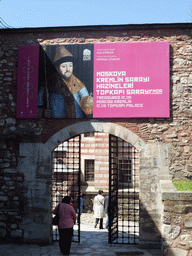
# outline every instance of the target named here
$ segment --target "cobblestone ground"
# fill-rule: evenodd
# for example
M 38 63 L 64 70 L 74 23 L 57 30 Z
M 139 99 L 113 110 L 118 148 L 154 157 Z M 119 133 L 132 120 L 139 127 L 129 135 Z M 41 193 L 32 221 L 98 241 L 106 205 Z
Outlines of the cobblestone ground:
M 71 256 L 117 256 L 119 251 L 125 254 L 118 254 L 123 255 L 131 256 L 135 255 L 142 256 L 162 256 L 161 251 L 152 249 L 140 250 L 137 246 L 133 245 L 121 245 L 123 244 L 115 245 L 108 245 L 108 233 L 107 229 L 95 229 L 94 226 L 95 220 L 93 214 L 84 214 L 83 212 L 81 219 L 81 239 L 80 243 L 72 243 L 71 252 Z M 59 249 L 58 242 L 55 242 L 51 245 L 43 246 L 28 244 L 24 244 L 20 245 L 16 244 L 4 244 L 0 245 L 0 256 L 58 256 L 62 256 Z M 75 225 L 74 230 L 77 230 L 77 225 Z M 104 218 L 104 223 L 105 225 L 106 218 Z

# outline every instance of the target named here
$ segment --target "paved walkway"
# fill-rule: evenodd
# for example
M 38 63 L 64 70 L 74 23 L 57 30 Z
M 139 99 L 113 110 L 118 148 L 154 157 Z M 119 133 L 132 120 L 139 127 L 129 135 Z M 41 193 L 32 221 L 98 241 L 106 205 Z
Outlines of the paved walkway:
M 98 256 L 121 256 L 125 255 L 130 256 L 162 256 L 161 251 L 152 249 L 140 250 L 137 246 L 131 245 L 108 245 L 108 232 L 106 229 L 100 230 L 94 228 L 94 218 L 92 214 L 82 214 L 81 221 L 81 243 L 72 243 L 71 250 L 71 256 Z M 55 242 L 51 245 L 44 246 L 34 245 L 29 245 L 25 244 L 21 245 L 13 244 L 6 244 L 0 245 L 0 255 L 5 256 L 62 256 L 59 249 L 58 242 Z M 74 228 L 77 229 L 77 226 Z M 105 218 L 104 221 L 105 224 Z

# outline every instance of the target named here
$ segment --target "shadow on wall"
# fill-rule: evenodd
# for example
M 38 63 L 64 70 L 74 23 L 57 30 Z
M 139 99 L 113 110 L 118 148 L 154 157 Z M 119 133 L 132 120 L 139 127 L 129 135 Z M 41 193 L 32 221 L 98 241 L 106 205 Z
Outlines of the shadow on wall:
M 139 239 L 140 241 L 139 246 L 142 248 L 148 248 L 161 249 L 163 245 L 163 239 L 161 234 L 159 230 L 160 224 L 161 223 L 156 223 L 157 216 L 153 216 L 150 214 L 148 212 L 142 204 L 140 201 L 140 209 L 139 228 Z

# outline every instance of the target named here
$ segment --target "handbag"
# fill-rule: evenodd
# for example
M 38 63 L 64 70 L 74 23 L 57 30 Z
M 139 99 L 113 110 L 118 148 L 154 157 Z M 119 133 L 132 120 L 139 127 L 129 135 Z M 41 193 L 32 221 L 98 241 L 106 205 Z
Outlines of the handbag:
M 58 214 L 60 205 L 60 203 L 58 207 L 58 211 L 55 216 L 55 217 L 52 218 L 52 225 L 58 225 L 59 223 L 59 212 Z

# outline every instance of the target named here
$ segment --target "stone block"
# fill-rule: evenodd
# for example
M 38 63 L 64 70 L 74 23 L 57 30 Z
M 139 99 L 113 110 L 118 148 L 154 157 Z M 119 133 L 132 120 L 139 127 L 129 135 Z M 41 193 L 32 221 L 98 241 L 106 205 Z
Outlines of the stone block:
M 8 191 L 8 189 L 9 187 L 5 185 L 4 184 L 1 188 L 2 191 L 4 192 Z
M 28 221 L 28 226 L 24 225 L 23 227 L 24 231 L 23 237 L 24 241 L 28 241 L 33 243 L 33 241 L 39 242 L 44 241 L 45 244 L 47 240 L 48 242 L 50 238 L 50 234 L 49 225 L 48 223 L 44 224 L 40 223 L 29 223 Z
M 182 216 L 174 216 L 172 217 L 173 219 L 173 223 L 178 224 L 180 224 L 182 221 Z
M 0 221 L 5 221 L 5 214 L 1 214 L 0 212 Z
M 192 249 L 192 240 L 190 241 L 189 242 L 189 248 Z M 191 250 L 191 252 L 192 252 L 192 251 Z M 192 256 L 192 255 L 191 254 L 191 256 Z
M 0 202 L 0 209 L 3 209 L 5 205 L 5 203 Z
M 181 80 L 181 84 L 187 84 L 188 82 L 188 78 L 186 77 L 182 77 Z
M 192 172 L 192 165 L 188 165 L 187 167 L 187 171 Z
M 5 169 L 4 172 L 6 174 L 16 174 L 17 172 L 17 170 L 13 168 L 7 168 L 9 169 Z
M 186 212 L 188 213 L 192 213 L 192 204 L 188 204 L 190 205 L 186 205 Z
M 11 118 L 7 118 L 6 121 L 7 124 L 10 125 L 15 125 L 16 121 L 15 119 Z M 12 80 L 12 79 L 11 78 L 11 80 Z
M 14 201 L 18 201 L 19 199 L 18 195 L 17 197 L 16 195 L 13 199 Z
M 172 182 L 172 180 L 160 180 L 160 187 L 162 192 L 166 193 L 167 192 L 171 192 L 176 191 L 176 189 Z
M 12 230 L 10 233 L 11 237 L 16 238 L 22 238 L 23 234 L 23 231 L 18 229 L 19 230 Z
M 181 93 L 183 93 L 184 89 L 184 87 L 180 85 L 180 86 L 177 87 L 177 91 Z
M 2 169 L 10 167 L 10 163 L 0 163 L 0 168 Z
M 17 228 L 17 224 L 12 224 L 11 227 L 12 230 L 16 230 Z
M 187 65 L 187 61 L 184 59 L 180 58 L 176 58 L 175 61 L 179 66 L 183 66 Z
M 8 197 L 6 196 L 0 196 L 0 201 L 6 202 L 7 200 L 8 202 Z
M 162 193 L 162 198 L 163 202 L 165 200 L 171 200 L 175 201 L 179 200 L 186 201 L 191 201 L 192 196 L 192 192 L 190 191 L 191 192 L 187 191 L 178 191 L 174 192 L 166 192 Z
M 184 249 L 189 249 L 189 242 L 192 238 L 190 234 L 183 234 L 185 235 L 180 235 L 180 241 L 178 242 L 179 246 L 180 247 Z
M 181 214 L 185 212 L 186 208 L 186 206 L 182 205 L 175 205 L 173 208 L 173 212 L 176 213 Z
M 6 143 L 2 140 L 0 140 L 0 148 L 1 150 L 4 149 L 2 150 L 7 149 Z
M 189 217 L 184 220 L 184 224 L 186 228 L 192 228 L 192 216 Z
M 5 181 L 6 185 L 11 186 L 15 185 L 14 184 L 14 181 Z
M 169 239 L 173 240 L 177 238 L 179 235 L 181 230 L 180 226 L 176 225 L 165 225 L 164 223 L 163 228 L 163 236 L 165 239 Z
M 171 216 L 169 215 L 163 215 L 163 223 L 166 224 L 170 224 L 171 222 Z
M 4 238 L 6 234 L 6 230 L 4 228 L 0 227 L 0 238 Z
M 0 222 L 0 227 L 2 228 L 6 228 L 6 224 L 4 222 Z
M 9 159 L 11 156 L 10 152 L 8 150 L 4 151 L 6 150 L 1 150 L 0 153 L 0 158 Z
M 165 250 L 163 255 L 166 256 L 187 256 L 188 254 L 188 252 L 189 251 L 178 248 L 168 248 Z
M 51 160 L 50 155 L 51 157 L 50 153 L 44 145 L 39 143 L 21 143 L 20 146 L 20 155 L 23 156 L 28 157 L 33 159 L 34 163 L 43 163 L 47 165 L 50 165 Z
M 14 217 L 18 215 L 18 213 L 12 209 L 13 210 L 11 210 L 7 213 L 11 216 L 15 216 Z

